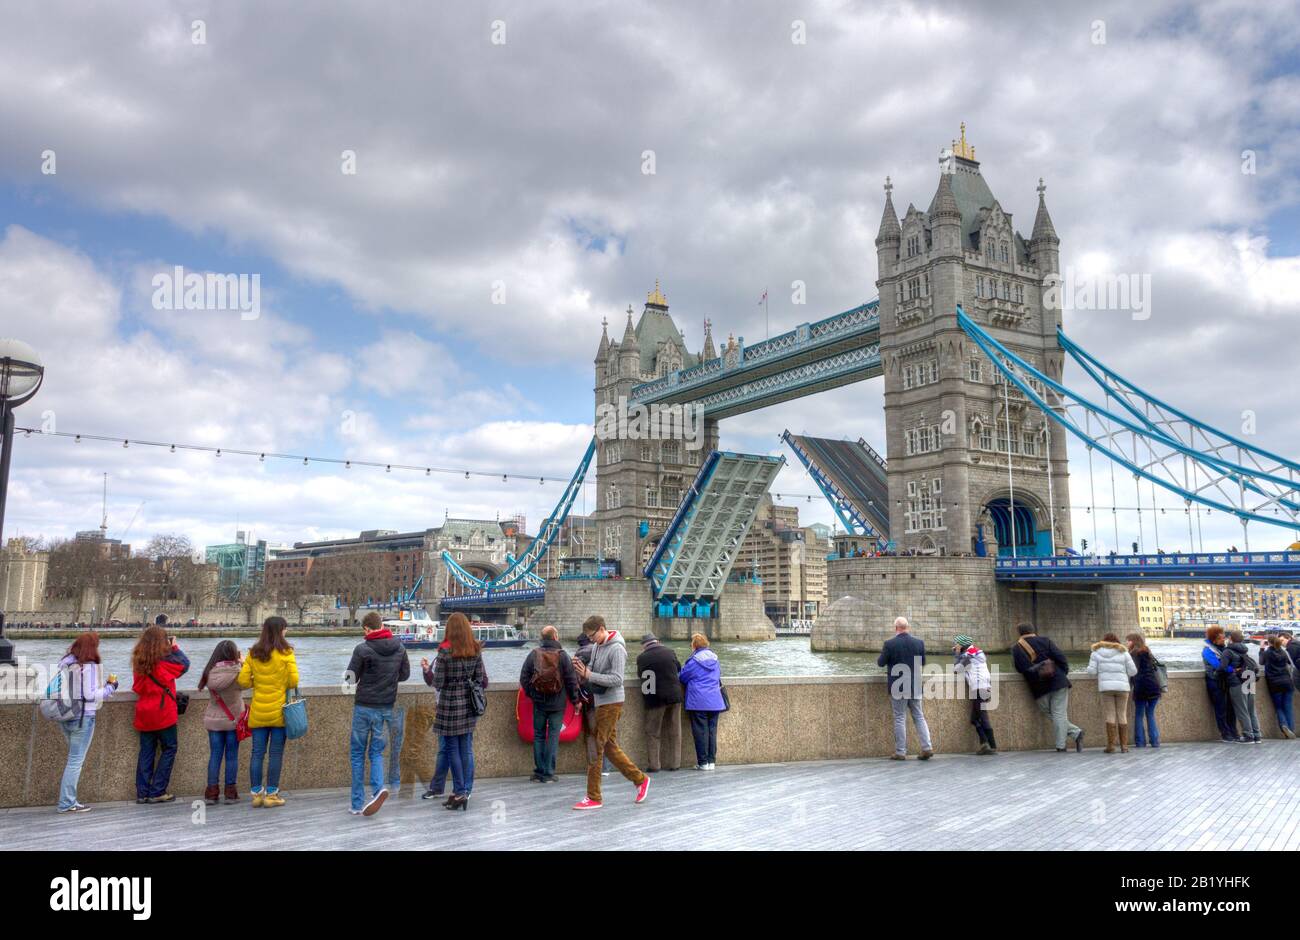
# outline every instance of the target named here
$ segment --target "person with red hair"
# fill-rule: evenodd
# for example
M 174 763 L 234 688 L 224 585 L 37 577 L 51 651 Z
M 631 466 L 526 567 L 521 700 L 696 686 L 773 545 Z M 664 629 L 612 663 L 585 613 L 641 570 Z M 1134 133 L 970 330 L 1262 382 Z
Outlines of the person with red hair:
M 189 659 L 161 625 L 152 625 L 145 629 L 132 652 L 133 690 L 138 697 L 135 706 L 134 728 L 141 734 L 136 777 L 137 803 L 168 803 L 176 799 L 167 791 L 177 749 L 177 726 L 180 713 L 175 681 L 189 669 Z
M 97 711 L 101 702 L 107 700 L 118 688 L 117 677 L 110 674 L 101 685 L 101 662 L 98 633 L 86 632 L 78 635 L 57 667 L 69 683 L 68 694 L 73 701 L 80 703 L 80 715 L 59 725 L 68 745 L 68 756 L 61 782 L 58 809 L 59 813 L 84 813 L 91 809 L 77 800 L 77 789 L 84 760 L 93 738 Z

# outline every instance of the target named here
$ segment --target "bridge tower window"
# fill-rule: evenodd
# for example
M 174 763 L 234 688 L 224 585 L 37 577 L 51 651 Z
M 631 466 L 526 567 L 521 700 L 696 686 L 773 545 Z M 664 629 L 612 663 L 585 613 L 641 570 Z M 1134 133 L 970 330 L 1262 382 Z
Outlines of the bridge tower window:
M 611 510 L 621 508 L 621 498 L 617 485 L 611 485 L 607 491 L 606 497 L 606 508 Z

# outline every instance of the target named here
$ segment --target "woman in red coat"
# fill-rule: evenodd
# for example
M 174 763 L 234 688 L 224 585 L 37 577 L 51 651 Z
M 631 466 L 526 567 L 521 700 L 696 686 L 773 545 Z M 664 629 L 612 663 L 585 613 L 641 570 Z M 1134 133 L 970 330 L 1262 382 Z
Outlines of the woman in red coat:
M 137 803 L 164 803 L 174 801 L 174 796 L 167 792 L 176 752 L 178 714 L 175 681 L 189 669 L 190 661 L 161 625 L 154 625 L 145 629 L 132 653 L 133 689 L 138 698 L 135 707 L 134 727 L 141 733 L 136 777 Z

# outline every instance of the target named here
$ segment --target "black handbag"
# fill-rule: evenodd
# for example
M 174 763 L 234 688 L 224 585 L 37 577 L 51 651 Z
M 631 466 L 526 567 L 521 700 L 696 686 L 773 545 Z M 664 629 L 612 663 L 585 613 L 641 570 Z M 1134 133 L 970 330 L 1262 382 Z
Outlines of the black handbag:
M 731 705 L 726 687 L 720 683 L 719 689 L 724 706 L 722 710 L 724 712 L 730 711 Z
M 162 689 L 165 697 L 172 697 L 176 704 L 178 716 L 185 714 L 190 698 L 188 693 L 178 691 L 174 693 L 164 684 L 160 682 L 151 674 L 147 677 Z
M 471 677 L 466 679 L 469 693 L 468 702 L 472 714 L 477 717 L 483 715 L 486 710 L 487 701 L 484 688 L 475 678 Z

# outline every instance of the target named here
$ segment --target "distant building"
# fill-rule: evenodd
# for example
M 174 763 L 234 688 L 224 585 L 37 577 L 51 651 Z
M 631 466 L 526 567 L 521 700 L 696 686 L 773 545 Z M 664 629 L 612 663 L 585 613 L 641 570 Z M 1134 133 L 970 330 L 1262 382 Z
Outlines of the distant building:
M 236 600 L 247 585 L 255 590 L 263 585 L 268 558 L 268 546 L 265 540 L 250 542 L 246 533 L 239 530 L 234 543 L 205 547 L 205 558 L 207 563 L 216 566 L 219 597 L 228 600 Z
M 762 582 L 765 610 L 774 623 L 785 624 L 793 620 L 814 620 L 826 602 L 826 557 L 830 544 L 820 538 L 812 528 L 800 528 L 797 507 L 775 505 L 769 494 L 764 499 L 741 548 L 735 567 L 737 572 L 754 572 Z
M 1159 586 L 1153 587 L 1144 586 L 1136 588 L 1136 601 L 1138 612 L 1139 628 L 1144 636 L 1157 637 L 1165 635 L 1167 626 L 1164 607 L 1164 592 Z
M 25 542 L 17 538 L 11 538 L 0 552 L 0 611 L 33 611 L 41 609 L 45 593 L 49 554 L 45 551 L 29 550 Z

